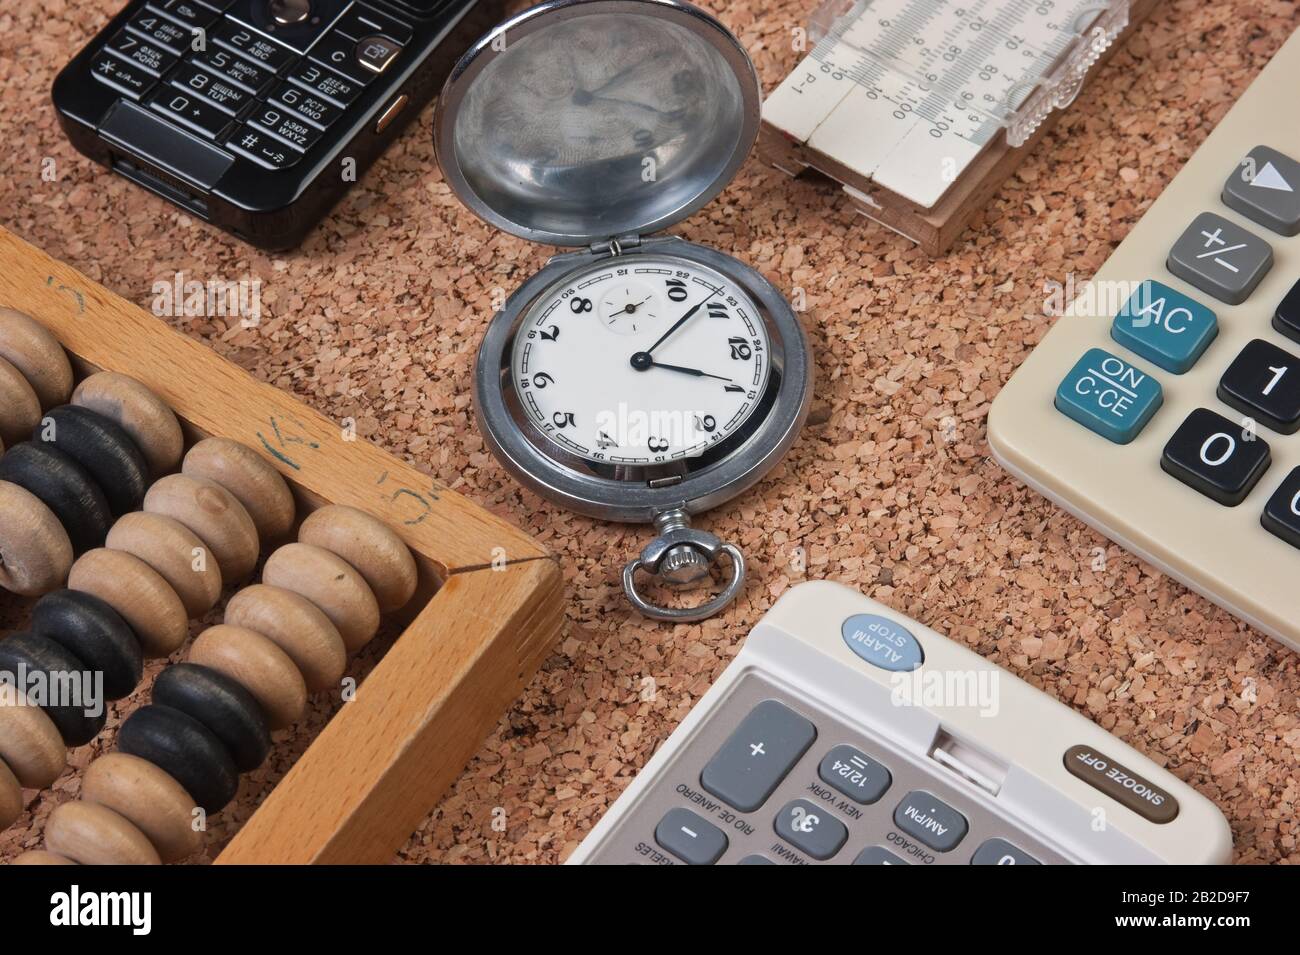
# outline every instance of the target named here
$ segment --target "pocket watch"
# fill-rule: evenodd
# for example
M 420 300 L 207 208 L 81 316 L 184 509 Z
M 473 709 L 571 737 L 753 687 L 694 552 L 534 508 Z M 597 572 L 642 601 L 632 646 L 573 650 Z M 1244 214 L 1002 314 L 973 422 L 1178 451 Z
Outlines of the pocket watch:
M 597 519 L 654 524 L 658 535 L 623 571 L 624 590 L 635 607 L 652 618 L 677 621 L 702 620 L 724 608 L 744 586 L 745 560 L 738 547 L 691 525 L 693 517 L 738 495 L 763 477 L 792 445 L 808 414 L 813 370 L 806 337 L 787 300 L 757 271 L 723 252 L 657 232 L 691 215 L 725 188 L 743 163 L 758 133 L 761 93 L 753 65 L 736 39 L 712 16 L 679 0 L 552 0 L 522 12 L 481 38 L 453 69 L 439 98 L 434 123 L 437 155 L 448 185 L 475 215 L 519 237 L 574 249 L 557 255 L 513 293 L 491 321 L 478 353 L 474 380 L 476 420 L 492 453 L 519 482 L 545 498 Z M 654 604 L 639 588 L 642 573 L 682 587 L 700 584 L 725 554 L 731 567 L 722 591 L 695 608 Z

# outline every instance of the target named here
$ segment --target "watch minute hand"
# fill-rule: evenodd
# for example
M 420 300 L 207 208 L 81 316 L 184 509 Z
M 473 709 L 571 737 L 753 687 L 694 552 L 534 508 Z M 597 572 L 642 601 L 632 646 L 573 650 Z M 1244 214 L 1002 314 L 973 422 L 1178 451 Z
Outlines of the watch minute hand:
M 697 313 L 702 306 L 721 290 L 721 288 L 716 289 L 690 309 L 669 328 L 650 348 L 646 349 L 645 354 L 649 355 L 696 313 Z

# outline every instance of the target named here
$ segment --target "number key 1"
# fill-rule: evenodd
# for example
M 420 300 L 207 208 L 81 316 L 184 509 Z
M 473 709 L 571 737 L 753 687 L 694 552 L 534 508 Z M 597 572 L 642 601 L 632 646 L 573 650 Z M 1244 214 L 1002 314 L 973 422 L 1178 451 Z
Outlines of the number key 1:
M 1233 361 L 1221 379 L 1217 392 L 1220 399 L 1235 409 L 1254 418 L 1273 430 L 1283 434 L 1292 434 L 1300 429 L 1300 360 L 1267 341 L 1257 339 L 1250 342 Z

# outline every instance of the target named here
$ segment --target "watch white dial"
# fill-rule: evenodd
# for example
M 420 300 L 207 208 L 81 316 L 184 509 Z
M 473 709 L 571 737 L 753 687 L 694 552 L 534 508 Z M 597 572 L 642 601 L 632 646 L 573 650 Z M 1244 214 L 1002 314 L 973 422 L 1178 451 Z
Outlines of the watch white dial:
M 737 432 L 760 404 L 770 373 L 770 346 L 764 318 L 751 299 L 718 272 L 694 262 L 662 256 L 633 254 L 607 259 L 572 273 L 546 291 L 525 315 L 511 355 L 512 381 L 525 415 L 547 438 L 567 451 L 590 461 L 649 465 L 698 456 Z

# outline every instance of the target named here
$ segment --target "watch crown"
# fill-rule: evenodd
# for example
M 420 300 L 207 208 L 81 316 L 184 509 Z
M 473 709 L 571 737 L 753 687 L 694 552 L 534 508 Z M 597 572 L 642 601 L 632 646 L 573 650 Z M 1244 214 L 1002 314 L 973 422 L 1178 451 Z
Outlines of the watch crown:
M 709 558 L 694 547 L 687 545 L 679 545 L 670 549 L 664 556 L 659 567 L 659 576 L 672 584 L 685 585 L 696 583 L 709 575 Z

